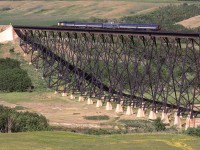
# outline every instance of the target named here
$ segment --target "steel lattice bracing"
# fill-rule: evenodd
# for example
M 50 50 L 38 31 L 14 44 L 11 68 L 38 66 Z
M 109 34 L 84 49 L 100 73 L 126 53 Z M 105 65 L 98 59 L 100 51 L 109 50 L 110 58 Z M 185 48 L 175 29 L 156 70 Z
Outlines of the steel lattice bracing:
M 48 83 L 48 86 L 57 90 L 68 91 L 74 93 L 78 91 L 82 95 L 87 95 L 91 97 L 95 95 L 98 99 L 102 98 L 107 101 L 115 101 L 119 104 L 121 100 L 125 106 L 135 105 L 139 107 L 150 107 L 154 111 L 164 110 L 166 113 L 171 109 L 177 109 L 179 115 L 183 113 L 191 114 L 191 117 L 200 113 L 199 107 L 200 101 L 200 38 L 199 34 L 182 34 L 154 32 L 135 32 L 127 31 L 105 30 L 66 28 L 56 28 L 26 27 L 14 26 L 15 31 L 21 39 L 21 47 L 27 53 L 31 53 L 32 63 L 36 68 L 43 70 L 43 76 Z

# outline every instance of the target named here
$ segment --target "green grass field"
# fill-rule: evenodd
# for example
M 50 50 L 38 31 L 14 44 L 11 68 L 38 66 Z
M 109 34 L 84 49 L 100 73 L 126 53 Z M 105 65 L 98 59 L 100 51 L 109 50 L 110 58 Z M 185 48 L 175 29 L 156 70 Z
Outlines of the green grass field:
M 119 135 L 94 136 L 78 134 L 65 132 L 32 132 L 30 133 L 18 133 L 0 134 L 0 141 L 1 145 L 0 150 L 28 150 L 32 149 L 43 150 L 65 150 L 63 149 L 70 150 L 126 150 L 130 149 L 135 150 L 194 150 L 198 150 L 200 146 L 200 138 L 187 136 L 183 135 L 165 134 L 141 134 Z

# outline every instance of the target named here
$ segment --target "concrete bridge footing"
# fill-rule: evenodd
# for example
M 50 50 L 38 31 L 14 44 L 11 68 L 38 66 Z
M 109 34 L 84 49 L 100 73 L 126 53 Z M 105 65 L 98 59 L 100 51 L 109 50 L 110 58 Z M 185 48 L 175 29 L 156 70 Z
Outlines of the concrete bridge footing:
M 87 103 L 88 105 L 92 105 L 93 104 L 93 100 L 90 98 L 88 98 Z
M 79 102 L 83 102 L 84 101 L 84 97 L 83 96 L 79 96 Z
M 137 113 L 137 117 L 140 118 L 145 117 L 145 114 L 143 108 L 139 108 Z
M 186 119 L 186 121 L 185 130 L 186 130 L 190 127 L 196 127 L 196 119 L 194 118 L 190 118 L 189 115 Z
M 169 124 L 170 122 L 169 121 L 168 114 L 164 112 L 162 112 L 162 114 L 161 119 L 164 124 Z
M 103 103 L 102 105 L 102 100 L 97 100 L 96 108 L 97 106 L 97 108 L 102 107 Z
M 132 115 L 133 114 L 133 110 L 132 110 L 131 106 L 127 106 L 126 115 Z
M 106 105 L 106 110 L 112 110 L 112 107 L 111 102 L 107 102 Z
M 117 113 L 122 113 L 123 111 L 122 105 L 121 104 L 117 104 L 115 111 Z
M 70 96 L 70 99 L 75 99 L 75 97 L 72 93 Z
M 175 113 L 174 120 L 174 125 L 178 127 L 176 128 L 182 128 L 182 125 L 180 116 L 177 116 Z
M 151 110 L 149 115 L 149 119 L 154 120 L 157 118 L 156 113 L 155 112 Z
M 62 94 L 62 97 L 66 97 L 67 95 L 66 91 L 65 93 L 64 91 Z

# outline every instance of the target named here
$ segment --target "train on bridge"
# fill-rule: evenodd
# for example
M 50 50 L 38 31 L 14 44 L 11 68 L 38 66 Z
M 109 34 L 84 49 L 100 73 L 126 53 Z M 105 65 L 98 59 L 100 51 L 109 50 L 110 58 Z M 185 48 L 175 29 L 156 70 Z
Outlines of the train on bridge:
M 110 22 L 104 23 L 88 22 L 74 22 L 65 21 L 61 22 L 58 22 L 58 26 L 65 27 L 69 27 L 86 28 L 96 28 L 113 29 L 118 29 L 135 30 L 147 30 L 156 31 L 160 30 L 160 25 L 154 24 L 140 24 L 124 23 L 118 23 Z

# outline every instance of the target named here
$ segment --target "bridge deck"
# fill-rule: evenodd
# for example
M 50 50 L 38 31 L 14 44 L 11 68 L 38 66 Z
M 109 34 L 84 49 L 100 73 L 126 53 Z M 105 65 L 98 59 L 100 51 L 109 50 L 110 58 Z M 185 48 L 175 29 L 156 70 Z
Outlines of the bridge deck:
M 189 33 L 171 32 L 153 31 L 148 31 L 130 30 L 114 29 L 110 29 L 90 28 L 86 28 L 68 27 L 56 27 L 32 26 L 24 26 L 16 25 L 12 27 L 15 29 L 33 30 L 37 30 L 54 31 L 60 31 L 64 32 L 65 31 L 70 32 L 68 31 L 74 32 L 89 33 L 87 32 L 94 33 L 112 34 L 130 35 L 147 36 L 147 35 L 152 36 L 166 37 L 183 38 L 198 38 L 200 37 L 200 33 Z

